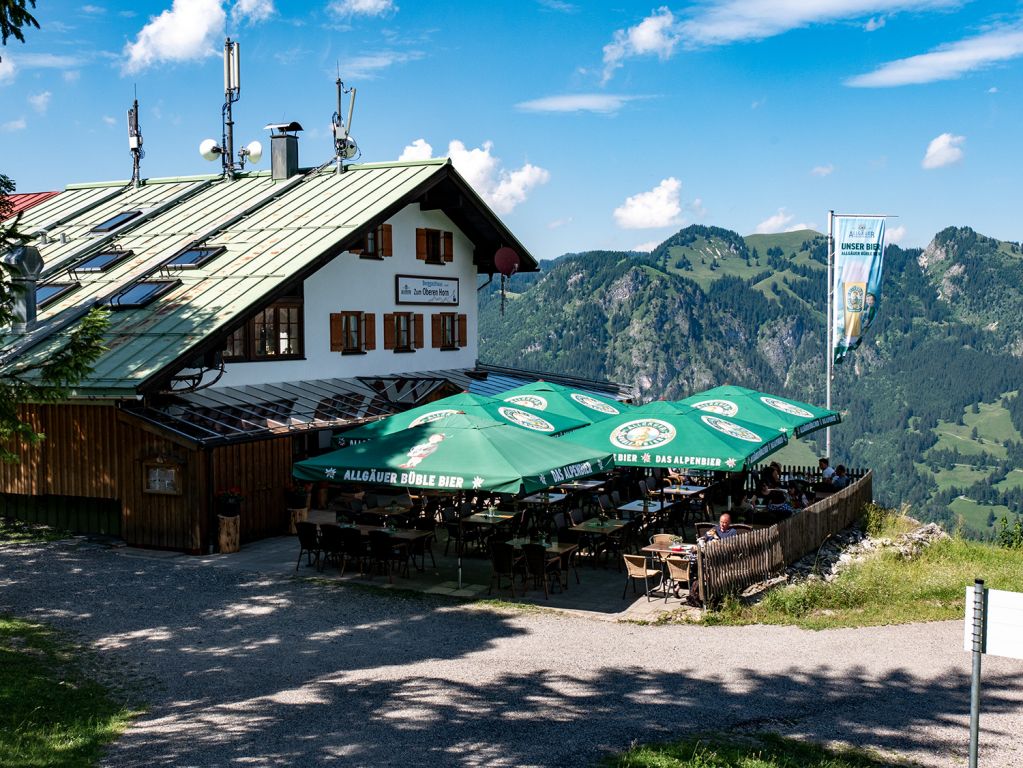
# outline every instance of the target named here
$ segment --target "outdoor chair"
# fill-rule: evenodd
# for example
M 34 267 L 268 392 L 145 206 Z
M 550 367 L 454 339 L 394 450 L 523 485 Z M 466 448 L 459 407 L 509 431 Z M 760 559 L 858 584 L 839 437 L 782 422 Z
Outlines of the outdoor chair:
M 576 557 L 578 553 L 578 546 L 558 556 L 559 557 L 563 588 L 567 591 L 569 583 L 569 572 L 574 573 L 578 586 L 581 582 L 576 565 Z M 563 543 L 570 543 L 572 539 L 562 539 L 559 534 L 558 540 Z
M 298 537 L 300 544 L 300 551 L 295 569 L 297 571 L 304 553 L 307 558 L 307 565 L 315 565 L 319 566 L 321 552 L 316 523 L 302 521 L 296 523 L 296 528 Z M 315 555 L 315 561 L 312 559 Z
M 343 576 L 348 563 L 353 560 L 358 564 L 360 575 L 363 573 L 367 550 L 360 530 L 355 528 L 341 528 L 340 532 L 342 544 L 342 552 L 341 575 Z
M 542 582 L 545 595 L 545 599 L 549 599 L 550 588 L 556 580 L 561 588 L 561 558 L 557 555 L 550 555 L 543 544 L 536 543 L 524 544 L 522 550 L 527 575 L 532 578 L 534 588 L 539 588 Z
M 675 538 L 674 534 L 662 533 L 657 533 L 650 536 L 649 543 L 652 545 L 657 545 L 670 546 Z M 663 561 L 667 558 L 667 555 L 658 553 L 658 557 Z
M 380 506 L 378 498 L 376 494 L 368 492 L 364 494 L 362 501 L 366 507 L 372 509 Z
M 374 530 L 369 532 L 369 541 L 370 577 L 372 578 L 374 567 L 379 567 L 382 572 L 386 572 L 389 582 L 393 583 L 393 572 L 396 566 L 401 576 L 401 566 L 405 565 L 405 576 L 408 577 L 408 548 L 405 542 L 396 542 L 388 531 Z
M 433 533 L 435 526 L 434 521 L 421 517 L 415 521 L 415 529 L 419 531 L 429 531 L 431 535 L 427 537 L 419 538 L 412 540 L 409 545 L 409 556 L 414 567 L 421 571 L 425 570 L 425 560 L 426 554 L 429 554 L 433 567 L 436 568 L 436 564 L 433 552 L 433 542 L 435 537 Z M 418 556 L 421 560 L 420 565 L 415 564 Z
M 448 534 L 443 555 L 447 556 L 450 545 L 453 540 L 456 544 L 456 554 L 463 552 L 466 544 L 474 542 L 478 544 L 480 539 L 478 530 L 476 526 L 461 523 L 459 513 L 451 506 L 444 508 L 443 513 L 444 526 Z
M 644 586 L 644 593 L 650 602 L 652 593 L 662 586 L 663 578 L 663 572 L 659 569 L 653 569 L 648 567 L 646 558 L 642 555 L 623 555 L 627 574 L 622 599 L 625 599 L 630 581 L 636 594 L 636 583 L 642 579 Z M 651 579 L 656 579 L 656 583 L 651 587 Z
M 523 562 L 521 557 L 517 557 L 513 545 L 506 542 L 495 542 L 491 548 L 491 556 L 492 572 L 490 584 L 488 588 L 488 594 L 491 594 L 496 579 L 498 591 L 501 589 L 501 579 L 507 575 L 509 581 L 509 586 L 513 599 L 516 595 L 514 582 L 516 573 L 522 568 Z
M 674 593 L 676 598 L 680 598 L 679 591 L 682 584 L 686 585 L 687 589 L 691 590 L 690 562 L 677 556 L 670 556 L 665 561 L 665 565 L 667 570 L 665 592 L 665 602 L 667 602 L 670 593 Z
M 320 544 L 322 556 L 322 561 L 320 565 L 321 572 L 328 561 L 333 560 L 336 562 L 339 572 L 341 571 L 344 553 L 343 541 L 341 537 L 341 528 L 335 524 L 323 524 L 320 528 Z

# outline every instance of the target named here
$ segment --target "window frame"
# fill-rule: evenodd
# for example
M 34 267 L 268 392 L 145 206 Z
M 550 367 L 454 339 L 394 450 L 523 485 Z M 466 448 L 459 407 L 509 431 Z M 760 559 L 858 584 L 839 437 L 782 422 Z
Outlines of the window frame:
M 90 229 L 90 233 L 107 233 L 117 229 L 135 219 L 142 214 L 142 209 L 134 210 L 122 211 L 108 218 L 97 225 Z
M 163 265 L 171 269 L 195 269 L 200 268 L 210 261 L 226 251 L 226 246 L 189 246 L 176 254 Z M 202 257 L 191 263 L 175 263 L 176 260 L 188 253 L 206 251 Z
M 454 261 L 454 237 L 453 232 L 434 228 L 421 227 L 416 229 L 416 259 L 437 267 Z
M 365 354 L 364 311 L 341 311 L 341 329 L 342 347 L 340 351 L 342 355 Z M 348 341 L 354 335 L 356 345 L 351 346 Z M 352 333 L 354 327 L 354 334 Z
M 361 247 L 350 249 L 362 259 L 373 260 L 382 260 L 393 255 L 392 245 L 391 224 L 383 223 L 366 231 L 363 236 Z
M 180 285 L 181 280 L 141 280 L 123 288 L 107 301 L 107 306 L 114 311 L 142 308 L 147 306 Z M 130 302 L 119 301 L 118 299 L 141 285 L 151 285 L 158 286 L 155 290 L 138 300 Z
M 180 496 L 183 492 L 183 474 L 182 467 L 176 463 L 169 463 L 155 460 L 143 462 L 143 493 L 147 494 Z M 165 473 L 169 475 L 169 479 L 163 480 L 165 487 L 150 487 L 150 472 L 154 470 L 159 473 Z
M 222 351 L 223 361 L 236 363 L 249 362 L 269 362 L 305 359 L 305 321 L 303 297 L 299 295 L 280 298 L 254 313 L 240 325 L 235 327 L 226 337 Z M 281 323 L 281 314 L 283 310 L 297 310 L 296 327 L 294 338 L 297 342 L 297 352 L 285 353 L 280 351 L 281 335 L 281 328 L 292 323 Z M 268 354 L 257 354 L 257 347 L 259 343 L 257 324 L 261 316 L 268 312 L 273 313 L 268 337 L 273 340 L 274 351 Z M 232 339 L 239 338 L 243 354 L 237 355 L 233 353 Z
M 57 301 L 68 294 L 81 287 L 81 283 L 76 281 L 72 283 L 59 283 L 39 284 L 36 288 L 36 305 L 39 310 L 43 309 Z M 40 300 L 38 296 L 38 291 L 42 288 L 60 288 L 57 292 L 47 298 Z
M 415 341 L 415 313 L 411 312 L 393 312 L 394 332 L 394 352 L 401 353 L 414 352 L 416 348 Z M 402 335 L 404 335 L 404 343 L 401 343 Z M 404 328 L 402 328 L 401 321 L 404 321 Z
M 103 249 L 86 257 L 83 261 L 71 267 L 69 272 L 76 273 L 82 272 L 87 273 L 102 273 L 114 268 L 135 254 L 132 250 L 122 250 L 110 248 L 108 249 Z M 86 266 L 89 262 L 100 257 L 108 255 L 114 257 L 105 264 L 97 267 Z

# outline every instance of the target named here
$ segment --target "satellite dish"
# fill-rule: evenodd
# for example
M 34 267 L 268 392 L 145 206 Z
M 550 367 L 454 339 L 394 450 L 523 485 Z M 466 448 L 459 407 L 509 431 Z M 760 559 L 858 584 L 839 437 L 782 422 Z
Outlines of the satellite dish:
M 214 161 L 221 154 L 221 150 L 217 145 L 215 139 L 206 139 L 201 142 L 199 148 L 200 155 L 205 159 L 209 161 Z
M 342 139 L 338 139 L 337 143 L 338 147 L 338 154 L 345 159 L 352 159 L 358 152 L 358 148 L 354 139 L 349 136 Z
M 250 163 L 258 164 L 262 156 L 263 150 L 262 144 L 258 141 L 251 141 L 246 147 L 246 152 Z

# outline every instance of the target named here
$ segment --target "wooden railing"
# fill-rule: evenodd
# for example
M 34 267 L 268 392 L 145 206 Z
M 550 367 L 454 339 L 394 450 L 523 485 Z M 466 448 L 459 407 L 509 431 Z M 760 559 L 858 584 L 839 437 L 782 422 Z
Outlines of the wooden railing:
M 778 575 L 789 565 L 821 547 L 827 538 L 848 527 L 862 515 L 864 506 L 872 501 L 872 472 L 867 471 L 861 478 L 847 487 L 809 506 L 789 518 L 771 526 L 722 541 L 709 542 L 698 551 L 698 574 L 701 596 L 706 606 L 717 605 L 725 595 L 736 594 L 752 585 Z

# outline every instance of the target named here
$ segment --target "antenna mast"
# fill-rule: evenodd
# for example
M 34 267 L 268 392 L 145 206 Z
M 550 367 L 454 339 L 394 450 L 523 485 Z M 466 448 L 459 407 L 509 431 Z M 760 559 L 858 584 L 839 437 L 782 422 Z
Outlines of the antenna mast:
M 336 167 L 337 174 L 345 172 L 344 160 L 353 158 L 359 152 L 355 140 L 350 137 L 350 132 L 356 94 L 356 87 L 345 88 L 339 72 L 336 80 L 337 102 L 337 108 L 332 117 Z M 344 94 L 349 94 L 349 100 L 347 122 L 342 117 L 342 99 Z
M 129 148 L 133 158 L 133 167 L 131 181 L 132 186 L 137 189 L 141 186 L 140 167 L 141 160 L 144 156 L 143 139 L 138 120 L 139 105 L 136 92 L 132 107 L 127 112 Z
M 222 117 L 223 127 L 221 160 L 224 174 L 226 178 L 233 178 L 236 169 L 233 157 L 233 127 L 232 104 L 238 101 L 240 97 L 240 45 L 237 41 L 233 43 L 229 37 L 225 39 L 224 54 L 224 69 L 225 101 L 222 111 Z

